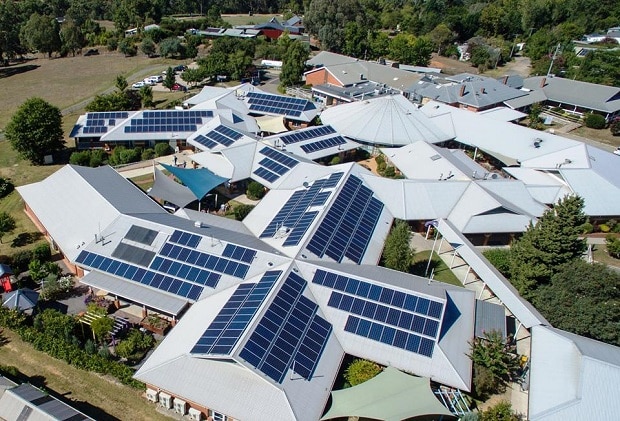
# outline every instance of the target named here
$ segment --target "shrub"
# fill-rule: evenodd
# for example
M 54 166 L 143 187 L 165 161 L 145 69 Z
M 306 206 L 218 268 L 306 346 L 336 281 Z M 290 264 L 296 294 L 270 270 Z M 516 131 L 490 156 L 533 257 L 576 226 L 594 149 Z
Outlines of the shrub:
M 241 221 L 254 209 L 254 205 L 249 205 L 241 204 L 243 205 L 239 205 L 234 208 L 234 215 L 236 220 Z
M 93 150 L 91 152 L 89 164 L 90 167 L 98 167 L 102 165 L 106 162 L 108 157 L 106 152 L 102 150 Z
M 265 194 L 265 189 L 263 185 L 255 181 L 251 181 L 248 185 L 247 189 L 246 194 L 251 200 L 260 200 Z
M 154 149 L 150 148 L 148 148 L 143 151 L 142 150 L 141 158 L 143 161 L 148 160 L 155 158 L 155 154 L 156 156 Z
M 121 151 L 120 154 L 120 163 L 122 164 L 126 164 L 140 161 L 141 154 L 142 150 L 141 148 L 135 148 L 133 149 L 126 149 Z
M 503 248 L 493 248 L 493 249 L 484 250 L 483 254 L 495 268 L 508 278 L 510 278 L 510 250 Z
M 585 115 L 584 120 L 586 127 L 596 129 L 602 129 L 606 126 L 606 122 L 605 118 L 601 115 L 592 113 L 589 113 Z
M 339 156 L 334 156 L 331 160 L 329 164 L 330 165 L 336 165 L 340 164 L 341 160 Z
M 609 255 L 615 258 L 620 258 L 620 238 L 612 234 L 608 234 L 606 237 L 606 245 L 607 251 Z
M 477 396 L 483 398 L 488 396 L 496 392 L 500 387 L 500 381 L 493 374 L 490 369 L 482 366 L 476 365 L 474 368 L 474 376 L 473 380 L 474 386 L 474 390 Z
M 23 250 L 16 253 L 11 257 L 11 267 L 15 274 L 18 274 L 27 270 L 29 264 L 33 257 L 31 251 L 27 250 Z
M 377 364 L 371 361 L 362 359 L 355 359 L 347 368 L 345 371 L 344 376 L 347 382 L 352 386 L 360 384 L 374 377 L 382 371 L 381 367 Z
M 6 196 L 11 193 L 14 189 L 14 185 L 8 179 L 0 177 L 0 198 L 2 198 Z
M 617 136 L 620 135 L 620 118 L 615 118 L 610 125 L 610 130 L 613 136 Z
M 80 151 L 74 152 L 70 155 L 69 162 L 70 164 L 74 165 L 85 166 L 89 166 L 91 157 L 91 155 L 90 151 L 86 150 L 87 151 Z
M 593 232 L 594 226 L 589 222 L 585 222 L 580 228 L 580 232 L 585 235 Z
M 608 233 L 610 231 L 610 227 L 608 225 L 604 224 L 600 224 L 598 228 L 599 228 L 600 231 L 604 233 Z
M 51 250 L 49 245 L 46 241 L 45 243 L 41 243 L 36 246 L 35 247 L 32 251 L 32 259 L 36 259 L 42 261 L 46 261 L 50 259 L 51 255 Z
M 170 155 L 172 153 L 172 149 L 168 143 L 157 143 L 154 148 L 155 154 L 158 157 Z

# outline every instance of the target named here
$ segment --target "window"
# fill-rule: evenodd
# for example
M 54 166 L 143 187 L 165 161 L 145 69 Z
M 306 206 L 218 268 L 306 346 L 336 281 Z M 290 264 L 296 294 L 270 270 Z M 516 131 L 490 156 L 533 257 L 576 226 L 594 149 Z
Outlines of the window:
M 227 421 L 227 416 L 210 409 L 208 412 L 208 415 L 213 418 L 214 421 Z

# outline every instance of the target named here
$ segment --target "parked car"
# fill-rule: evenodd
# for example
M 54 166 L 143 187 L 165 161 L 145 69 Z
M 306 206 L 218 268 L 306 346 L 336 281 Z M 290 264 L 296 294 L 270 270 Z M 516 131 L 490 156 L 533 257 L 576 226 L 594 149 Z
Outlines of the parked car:
M 156 83 L 160 83 L 163 82 L 163 76 L 161 75 L 155 75 L 147 78 L 148 80 Z
M 620 145 L 618 148 L 617 146 L 613 152 L 614 154 L 619 155 L 620 155 Z
M 186 86 L 176 83 L 172 86 L 172 90 L 174 91 L 178 91 L 187 92 L 188 90 L 188 88 Z
M 99 53 L 98 49 L 90 49 L 83 54 L 85 56 L 99 55 Z
M 145 78 L 143 81 L 144 84 L 147 85 L 151 86 L 156 85 L 157 82 L 154 80 L 150 78 Z
M 140 81 L 135 83 L 132 86 L 133 89 L 139 89 L 147 85 L 146 84 L 144 81 Z
M 185 65 L 179 65 L 173 68 L 173 69 L 175 73 L 178 72 L 182 72 L 186 70 L 187 68 L 187 66 Z

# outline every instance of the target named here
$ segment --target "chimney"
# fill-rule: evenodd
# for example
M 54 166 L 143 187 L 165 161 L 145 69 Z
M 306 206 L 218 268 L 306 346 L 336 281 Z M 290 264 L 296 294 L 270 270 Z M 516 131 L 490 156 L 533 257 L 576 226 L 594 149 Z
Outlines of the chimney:
M 481 95 L 482 94 L 485 94 L 486 92 L 484 87 L 483 86 L 480 90 Z
M 507 75 L 505 75 L 502 82 L 505 85 L 507 85 L 508 80 L 509 76 Z
M 544 88 L 544 87 L 546 84 L 546 77 L 544 77 L 541 79 L 540 88 Z
M 461 85 L 459 96 L 462 97 L 463 97 L 465 93 L 465 89 L 466 87 L 465 85 Z
M 363 73 L 360 73 L 360 80 L 365 80 L 365 78 Z

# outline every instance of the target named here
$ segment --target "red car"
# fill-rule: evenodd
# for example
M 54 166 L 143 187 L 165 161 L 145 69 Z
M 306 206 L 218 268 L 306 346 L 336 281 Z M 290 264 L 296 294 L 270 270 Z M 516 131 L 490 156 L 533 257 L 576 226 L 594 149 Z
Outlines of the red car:
M 172 86 L 172 90 L 174 91 L 178 91 L 187 92 L 188 90 L 188 88 L 186 86 L 176 83 Z

